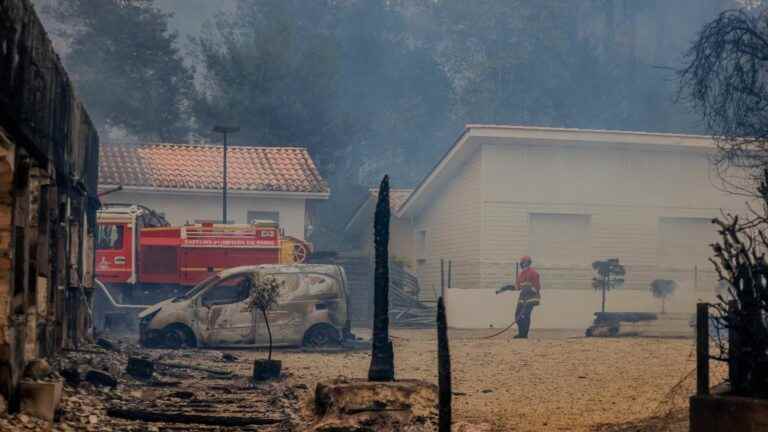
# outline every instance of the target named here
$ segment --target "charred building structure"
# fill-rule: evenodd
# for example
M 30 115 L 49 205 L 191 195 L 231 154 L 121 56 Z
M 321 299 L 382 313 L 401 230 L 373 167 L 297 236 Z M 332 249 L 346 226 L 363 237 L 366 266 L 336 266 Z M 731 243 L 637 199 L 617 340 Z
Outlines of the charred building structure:
M 89 328 L 89 307 L 93 278 L 93 240 L 97 200 L 98 137 L 85 109 L 74 93 L 73 86 L 29 0 L 1 0 L 0 5 L 0 395 L 8 401 L 11 410 L 18 406 L 18 389 L 24 367 L 30 360 L 50 356 L 64 347 L 77 345 Z

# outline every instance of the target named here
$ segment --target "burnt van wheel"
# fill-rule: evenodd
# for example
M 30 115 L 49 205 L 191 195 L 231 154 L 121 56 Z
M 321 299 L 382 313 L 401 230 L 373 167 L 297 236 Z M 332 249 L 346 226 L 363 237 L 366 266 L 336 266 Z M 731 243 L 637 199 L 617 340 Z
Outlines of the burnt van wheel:
M 180 326 L 174 325 L 167 328 L 163 331 L 163 339 L 162 344 L 165 348 L 174 349 L 180 349 L 186 347 L 195 347 L 195 338 L 190 329 Z
M 338 346 L 340 343 L 340 337 L 338 331 L 332 326 L 325 324 L 321 324 L 312 327 L 305 333 L 303 344 L 305 347 L 318 348 Z

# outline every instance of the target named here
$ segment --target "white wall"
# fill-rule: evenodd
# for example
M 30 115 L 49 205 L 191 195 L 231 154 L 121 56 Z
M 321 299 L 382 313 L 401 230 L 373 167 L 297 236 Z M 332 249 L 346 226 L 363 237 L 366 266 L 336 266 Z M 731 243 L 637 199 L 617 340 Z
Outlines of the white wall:
M 448 325 L 453 328 L 503 328 L 512 323 L 518 295 L 518 292 L 507 292 L 496 295 L 493 290 L 483 289 L 463 289 L 455 288 L 447 290 L 445 297 Z M 571 329 L 586 330 L 591 324 L 594 318 L 594 312 L 600 311 L 601 303 L 601 294 L 593 290 L 551 290 L 543 289 L 542 294 L 542 303 L 533 312 L 532 329 Z M 615 290 L 607 294 L 606 308 L 607 312 L 660 312 L 660 301 L 652 297 L 649 291 L 633 290 Z M 693 291 L 690 286 L 684 286 L 667 301 L 666 311 L 670 313 L 686 313 L 695 314 L 695 305 L 697 301 L 714 301 L 714 293 L 703 291 Z
M 181 225 L 204 219 L 220 220 L 222 216 L 222 198 L 220 194 L 215 195 L 211 194 L 200 195 L 186 194 L 166 194 L 125 191 L 120 191 L 104 196 L 103 201 L 110 203 L 121 203 L 140 204 L 159 212 L 163 213 L 172 225 Z M 264 198 L 248 197 L 240 195 L 229 195 L 228 200 L 228 218 L 236 223 L 246 223 L 247 211 L 277 211 L 280 215 L 280 224 L 286 234 L 304 240 L 306 199 L 302 198 Z
M 514 277 L 514 262 L 518 257 L 537 251 L 530 230 L 531 214 L 589 215 L 591 239 L 574 248 L 569 246 L 569 252 L 583 255 L 569 262 L 557 262 L 549 257 L 532 257 L 546 281 L 558 288 L 589 289 L 591 276 L 590 262 L 616 256 L 633 271 L 627 281 L 635 289 L 645 289 L 654 278 L 669 277 L 664 273 L 692 272 L 695 266 L 702 271 L 711 271 L 709 243 L 716 239 L 715 225 L 708 225 L 709 231 L 699 229 L 688 250 L 675 249 L 675 253 L 689 255 L 682 259 L 664 259 L 663 251 L 670 248 L 664 243 L 662 222 L 668 218 L 688 218 L 693 221 L 710 219 L 721 215 L 721 209 L 739 212 L 745 208 L 743 198 L 725 194 L 714 185 L 707 154 L 701 150 L 652 150 L 639 145 L 632 149 L 589 145 L 541 145 L 485 143 L 482 147 L 483 171 L 483 250 L 477 264 L 483 268 L 482 282 L 465 288 L 494 288 Z M 588 263 L 579 269 L 572 268 L 576 262 Z
M 474 262 L 470 262 L 467 257 L 475 258 L 481 252 L 483 245 L 478 241 L 481 235 L 482 177 L 482 157 L 477 151 L 436 194 L 438 198 L 434 199 L 425 209 L 414 222 L 414 259 L 420 282 L 422 298 L 433 298 L 440 288 L 440 259 L 450 260 L 454 262 L 453 270 L 456 277 L 455 284 L 462 286 L 467 286 L 481 279 L 480 269 Z M 425 244 L 421 245 L 419 232 L 426 232 Z
M 515 279 L 515 260 L 533 251 L 530 222 L 533 213 L 589 216 L 591 238 L 580 247 L 570 248 L 571 252 L 584 255 L 579 260 L 566 263 L 533 261 L 543 276 L 544 304 L 535 310 L 534 327 L 584 329 L 592 322 L 594 312 L 600 310 L 600 295 L 591 288 L 592 270 L 589 262 L 617 256 L 628 268 L 627 285 L 608 294 L 608 311 L 658 311 L 660 302 L 649 293 L 649 284 L 655 278 L 676 280 L 681 287 L 668 306 L 670 312 L 695 312 L 696 299 L 711 300 L 716 277 L 708 260 L 708 245 L 716 235 L 714 225 L 709 233 L 698 230 L 689 250 L 679 250 L 680 241 L 674 240 L 675 254 L 689 254 L 684 260 L 659 259 L 660 253 L 671 248 L 662 239 L 664 218 L 710 219 L 721 215 L 721 209 L 744 212 L 744 198 L 726 194 L 717 188 L 717 179 L 711 171 L 706 149 L 616 145 L 606 144 L 509 141 L 488 138 L 480 144 L 481 151 L 448 180 L 448 186 L 433 195 L 422 213 L 416 219 L 415 229 L 427 229 L 430 235 L 428 271 L 420 273 L 421 291 L 431 293 L 439 283 L 439 258 L 453 259 L 453 287 L 446 296 L 450 324 L 454 327 L 484 328 L 509 324 L 515 307 L 516 294 L 494 295 L 494 289 Z M 685 268 L 675 266 L 684 261 Z

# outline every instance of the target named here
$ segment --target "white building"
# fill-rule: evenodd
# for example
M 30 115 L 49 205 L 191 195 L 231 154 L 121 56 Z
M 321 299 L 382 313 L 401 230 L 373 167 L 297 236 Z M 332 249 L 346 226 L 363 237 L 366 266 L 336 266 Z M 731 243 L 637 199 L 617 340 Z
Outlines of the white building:
M 483 327 L 504 325 L 512 319 L 516 294 L 494 295 L 494 289 L 514 279 L 516 262 L 521 255 L 531 255 L 543 278 L 543 304 L 534 313 L 534 328 L 585 328 L 600 305 L 600 296 L 592 287 L 592 261 L 617 257 L 627 268 L 626 286 L 608 294 L 607 311 L 658 311 L 660 303 L 649 294 L 649 284 L 655 279 L 675 279 L 681 287 L 668 304 L 670 311 L 693 313 L 696 298 L 712 299 L 717 281 L 708 258 L 712 255 L 709 244 L 718 238 L 711 220 L 723 211 L 741 212 L 745 209 L 744 198 L 722 193 L 711 170 L 709 157 L 715 148 L 711 138 L 701 136 L 509 126 L 469 125 L 453 146 L 399 208 L 397 218 L 410 222 L 413 232 L 410 259 L 419 275 L 422 293 L 440 292 L 440 259 L 452 262 L 451 286 L 446 295 L 450 325 L 458 327 Z
M 107 203 L 123 203 L 140 204 L 164 214 L 172 225 L 222 220 L 223 150 L 222 146 L 165 144 L 125 145 L 106 144 L 101 147 L 100 158 L 99 191 L 106 192 L 121 186 L 123 190 L 102 195 L 102 200 Z M 311 201 L 328 199 L 330 191 L 328 185 L 322 178 L 306 149 L 279 147 L 252 147 L 230 146 L 228 150 L 228 208 L 227 219 L 232 223 L 245 223 L 254 220 L 272 220 L 279 223 L 287 235 L 304 240 L 311 227 L 309 211 Z

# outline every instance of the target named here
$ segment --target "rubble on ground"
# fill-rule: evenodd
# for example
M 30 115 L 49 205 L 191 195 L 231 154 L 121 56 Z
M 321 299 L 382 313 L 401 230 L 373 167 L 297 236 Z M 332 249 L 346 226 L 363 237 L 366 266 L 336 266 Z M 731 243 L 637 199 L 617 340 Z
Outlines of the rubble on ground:
M 418 283 L 418 279 L 401 265 L 394 263 L 390 266 L 389 307 L 389 315 L 392 325 L 398 327 L 433 327 L 435 323 L 436 309 L 434 305 L 424 303 L 419 300 L 420 289 Z
M 207 350 L 146 350 L 127 343 L 110 341 L 64 352 L 49 366 L 41 362 L 30 364 L 28 375 L 41 384 L 46 380 L 54 380 L 63 386 L 58 407 L 51 410 L 51 422 L 23 412 L 12 415 L 0 415 L 0 430 L 12 432 L 19 431 L 215 431 L 242 430 L 279 431 L 302 430 L 299 426 L 297 390 L 283 380 L 253 385 L 249 376 L 218 367 L 214 363 L 237 365 L 238 357 Z
M 403 432 L 423 432 L 436 430 L 437 420 L 437 386 L 426 381 L 414 380 L 402 380 L 387 382 L 371 382 L 363 380 L 352 380 L 340 378 L 331 381 L 318 383 L 315 392 L 314 406 L 318 419 L 311 430 L 315 432 L 354 432 L 358 431 Z

